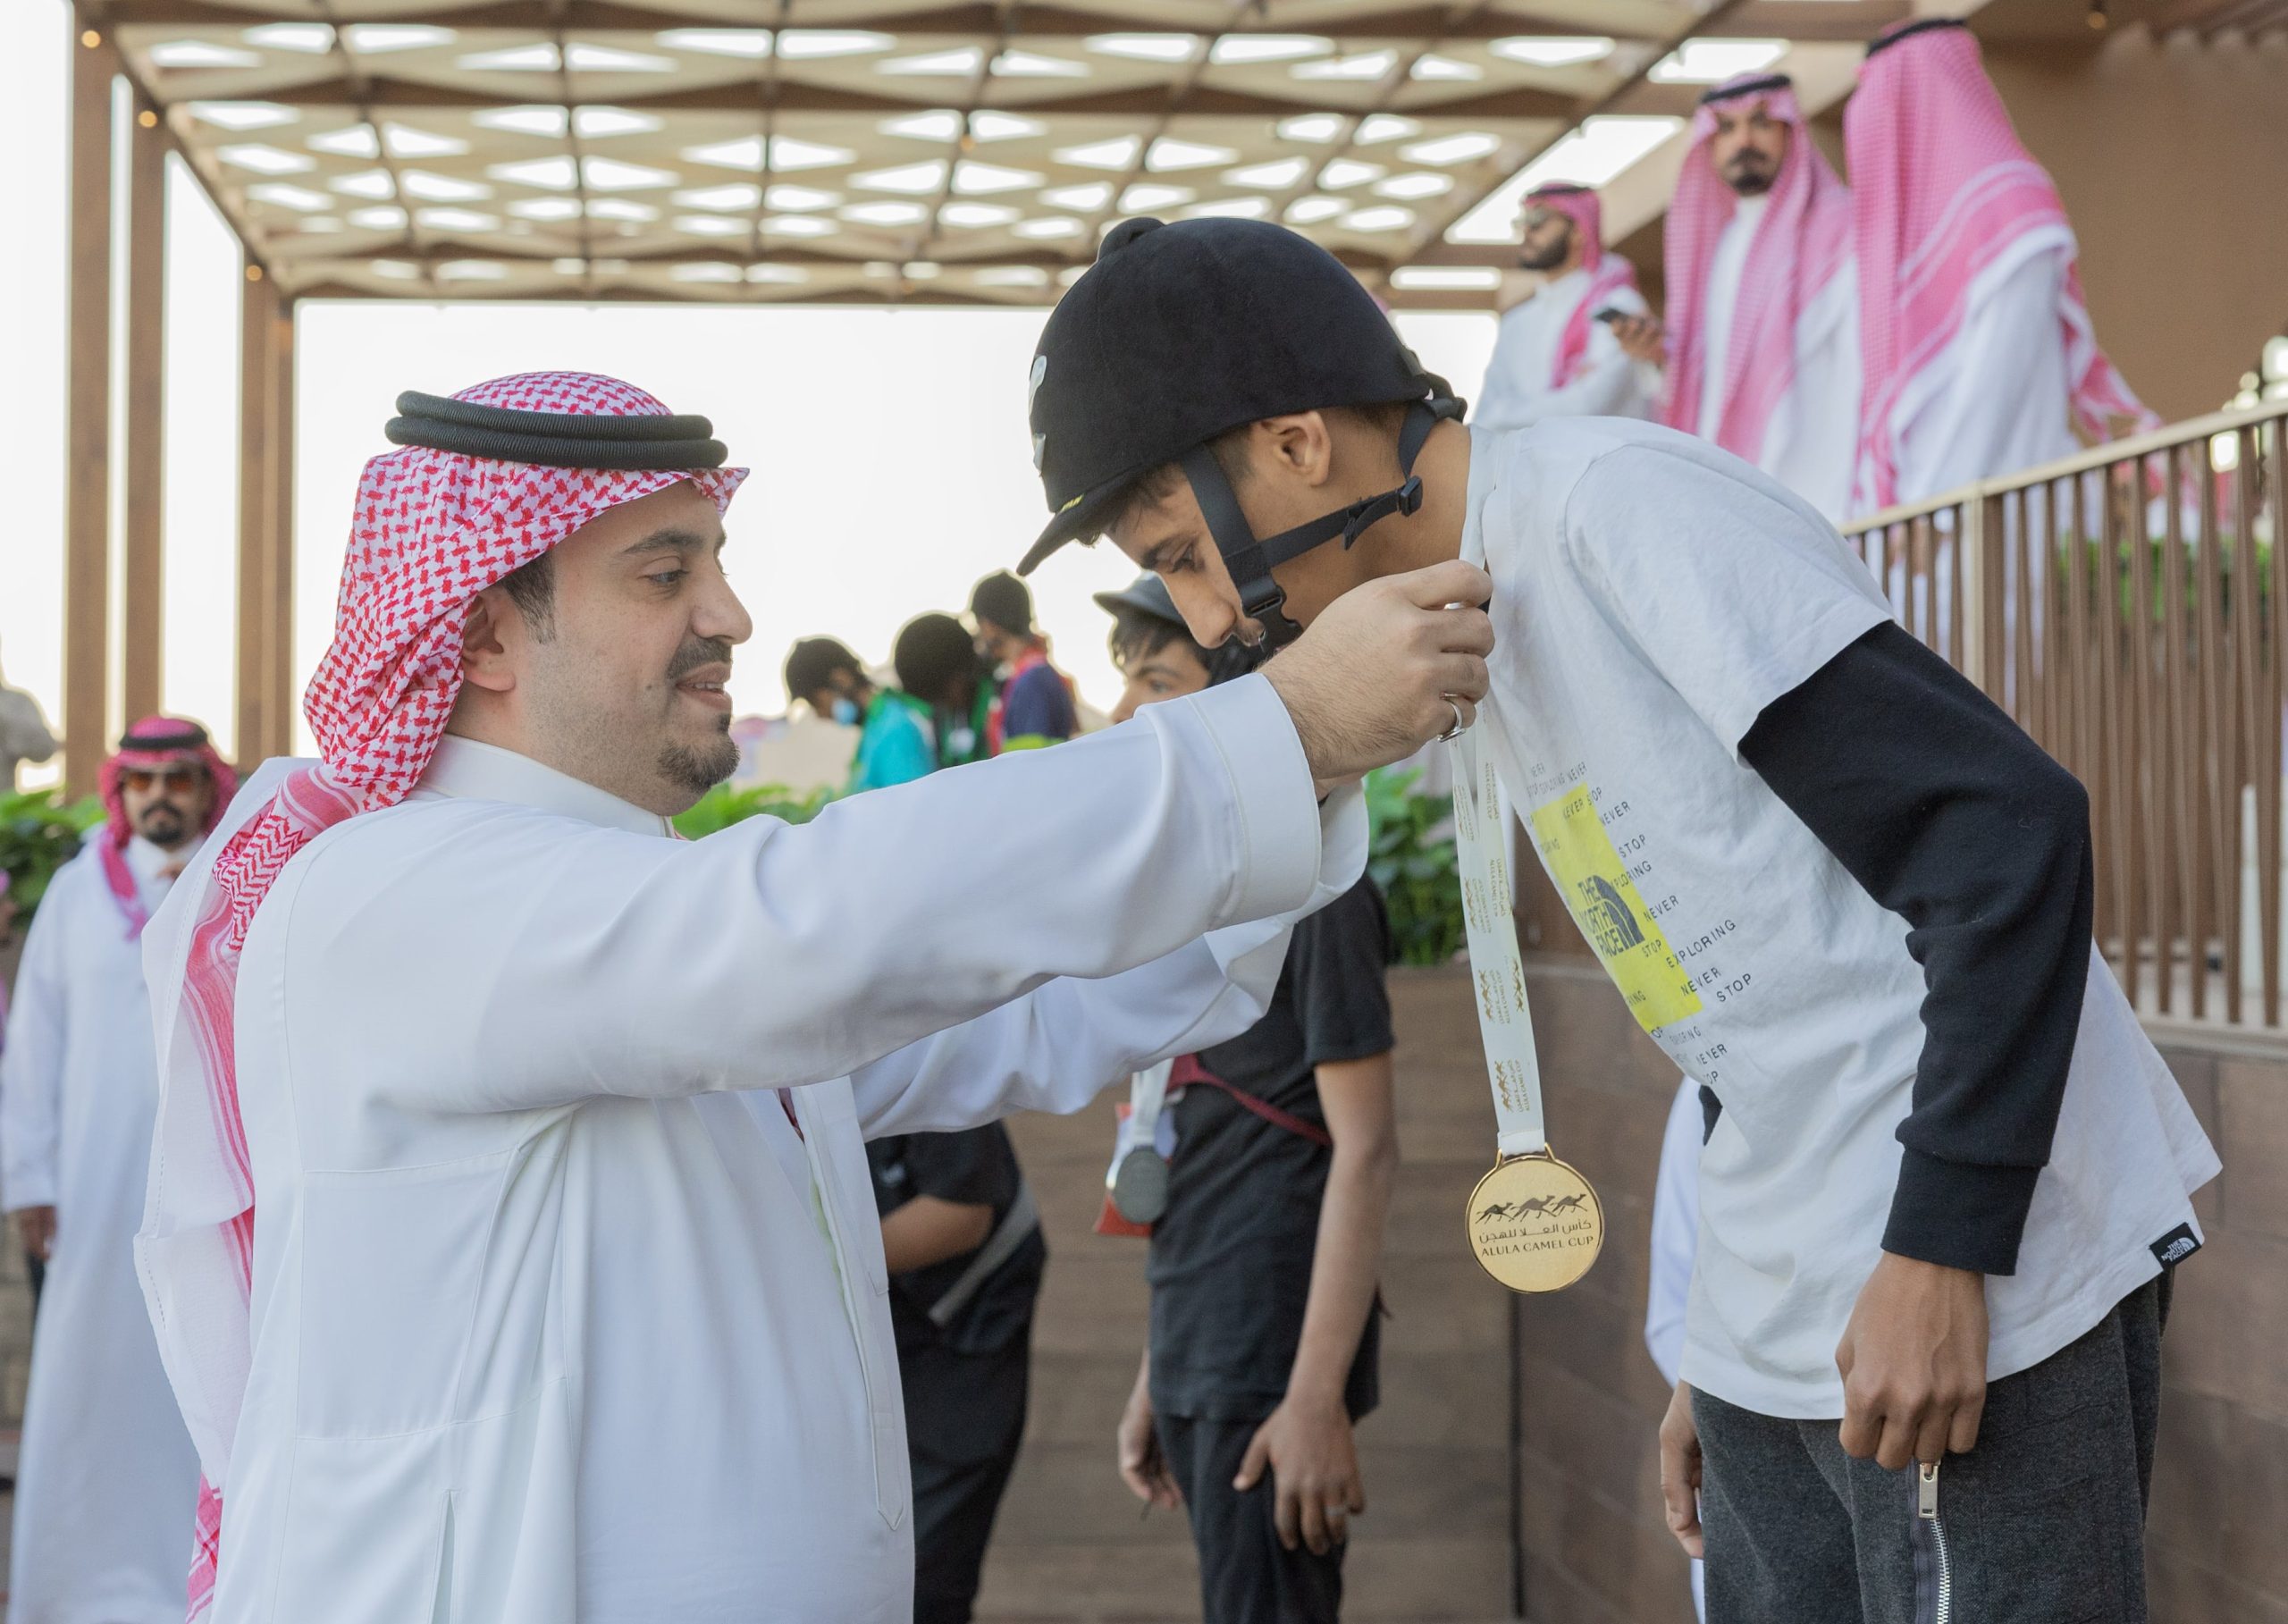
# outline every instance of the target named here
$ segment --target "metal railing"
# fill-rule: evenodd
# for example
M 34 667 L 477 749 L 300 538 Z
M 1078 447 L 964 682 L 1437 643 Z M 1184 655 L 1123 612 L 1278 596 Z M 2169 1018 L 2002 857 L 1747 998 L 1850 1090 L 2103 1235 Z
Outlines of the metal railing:
M 1965 673 L 2090 790 L 2099 940 L 2142 1013 L 2270 1029 L 2283 1024 L 2283 726 L 2288 709 L 2275 552 L 2288 532 L 2288 402 L 2275 401 L 2185 423 L 1856 521 L 1843 534 L 1863 555 L 1906 628 Z

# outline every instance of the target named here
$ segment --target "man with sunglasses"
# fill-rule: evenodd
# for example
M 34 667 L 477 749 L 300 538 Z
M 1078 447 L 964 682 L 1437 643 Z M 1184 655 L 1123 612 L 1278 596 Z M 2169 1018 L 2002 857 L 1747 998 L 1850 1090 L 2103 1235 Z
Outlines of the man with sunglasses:
M 236 778 L 196 723 L 158 716 L 136 724 L 103 769 L 99 785 L 107 820 L 52 881 L 28 935 L 0 1070 L 0 1197 L 46 1275 L 34 1339 L 20 1466 L 9 1591 L 17 1618 L 164 1620 L 182 1616 L 187 1536 L 199 1480 L 197 1457 L 164 1371 L 139 1285 L 132 1244 L 142 1210 L 157 1096 L 156 1058 L 140 955 L 142 929 L 230 799 Z
M 1518 265 L 1539 279 L 1537 290 L 1505 308 L 1473 422 L 1480 427 L 1506 431 L 1559 416 L 1651 417 L 1660 389 L 1656 323 L 1639 291 L 1633 264 L 1603 246 L 1601 200 L 1594 189 L 1556 182 L 1535 189 L 1525 198 Z

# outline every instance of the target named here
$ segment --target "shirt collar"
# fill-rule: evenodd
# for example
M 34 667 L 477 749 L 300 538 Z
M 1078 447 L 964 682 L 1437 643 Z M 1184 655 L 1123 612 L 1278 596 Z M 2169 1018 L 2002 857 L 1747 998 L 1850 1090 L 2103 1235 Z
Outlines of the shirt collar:
M 673 831 L 667 820 L 621 799 L 599 787 L 560 772 L 518 753 L 449 734 L 441 740 L 416 793 L 519 804 L 636 834 L 669 837 Z

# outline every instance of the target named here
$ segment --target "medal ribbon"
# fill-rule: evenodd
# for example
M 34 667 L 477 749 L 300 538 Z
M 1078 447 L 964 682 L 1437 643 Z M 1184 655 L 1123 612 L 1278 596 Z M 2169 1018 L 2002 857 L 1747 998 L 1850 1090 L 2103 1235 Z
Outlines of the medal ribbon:
M 1469 961 L 1497 1122 L 1499 1154 L 1503 1157 L 1540 1153 L 1546 1149 L 1540 1074 L 1514 918 L 1500 779 L 1492 759 L 1480 748 L 1479 731 L 1496 725 L 1482 708 L 1476 726 L 1449 745 L 1453 782 L 1453 808 Z
M 1128 1123 L 1128 1137 L 1132 1143 L 1148 1149 L 1155 1147 L 1157 1121 L 1163 1109 L 1174 1063 L 1173 1059 L 1162 1061 L 1131 1075 L 1130 1096 L 1131 1112 Z
M 1465 910 L 1467 944 L 1496 1117 L 1498 1154 L 1503 1157 L 1544 1153 L 1547 1149 L 1540 1075 L 1514 915 L 1507 823 L 1494 755 L 1509 756 L 1509 744 L 1497 719 L 1495 696 L 1489 691 L 1472 727 L 1449 744 L 1458 854 Z M 1492 568 L 1482 522 L 1466 524 L 1460 551 L 1467 562 Z M 1475 515 L 1491 509 L 1491 486 L 1481 489 L 1483 447 L 1473 458 L 1469 504 Z M 1511 761 L 1511 782 L 1523 782 Z

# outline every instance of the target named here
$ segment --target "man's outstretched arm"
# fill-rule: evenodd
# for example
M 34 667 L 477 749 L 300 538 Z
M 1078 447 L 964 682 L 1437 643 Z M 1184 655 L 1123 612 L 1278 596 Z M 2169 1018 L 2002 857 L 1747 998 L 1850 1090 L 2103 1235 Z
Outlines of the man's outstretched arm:
M 543 840 L 510 809 L 475 808 L 447 850 L 391 854 L 378 829 L 316 853 L 294 907 L 320 933 L 355 920 L 355 950 L 290 952 L 289 973 L 338 1031 L 366 1031 L 384 1018 L 408 1051 L 391 1089 L 407 1105 L 466 1112 L 551 1106 L 600 1095 L 669 1095 L 829 1080 L 1064 977 L 1107 978 L 1179 951 L 1204 932 L 1306 908 L 1321 888 L 1324 853 L 1317 792 L 1405 752 L 1482 694 L 1491 631 L 1482 613 L 1444 605 L 1486 596 L 1483 572 L 1451 563 L 1371 585 L 1333 606 L 1269 674 L 1159 707 L 1131 723 L 1051 752 L 1023 754 L 847 800 L 801 829 L 758 819 L 694 844 L 635 838 L 610 830 L 564 829 Z M 471 957 L 433 952 L 439 888 L 491 900 L 491 949 Z M 1248 941 L 1218 954 L 1229 964 L 1261 945 Z

